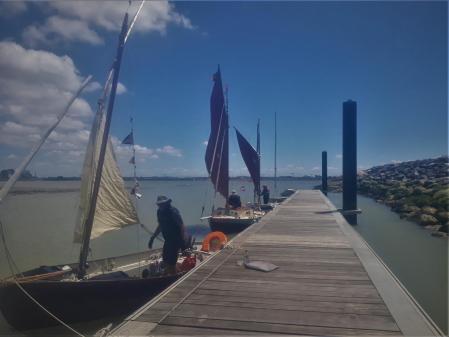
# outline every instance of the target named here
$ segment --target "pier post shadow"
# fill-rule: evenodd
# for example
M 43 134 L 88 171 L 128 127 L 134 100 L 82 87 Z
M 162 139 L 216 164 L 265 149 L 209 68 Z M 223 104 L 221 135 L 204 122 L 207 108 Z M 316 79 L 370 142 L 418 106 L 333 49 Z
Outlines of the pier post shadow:
M 357 102 L 350 100 L 343 102 L 343 211 L 353 211 L 357 209 Z M 357 225 L 357 215 L 349 213 L 347 214 L 343 213 L 347 221 L 352 225 Z
M 326 151 L 322 151 L 322 187 L 321 189 L 324 194 L 327 195 L 328 188 L 327 177 L 327 153 Z

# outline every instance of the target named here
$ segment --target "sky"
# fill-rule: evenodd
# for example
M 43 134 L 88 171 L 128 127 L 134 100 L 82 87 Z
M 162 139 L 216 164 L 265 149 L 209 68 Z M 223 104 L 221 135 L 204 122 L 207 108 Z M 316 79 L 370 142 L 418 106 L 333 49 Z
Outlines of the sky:
M 342 103 L 349 99 L 357 101 L 358 147 L 358 165 L 361 170 L 377 165 L 447 155 L 448 140 L 447 33 L 447 2 L 350 2 L 184 2 L 148 1 L 145 6 L 125 47 L 111 129 L 111 135 L 123 175 L 132 175 L 130 147 L 119 144 L 130 131 L 130 115 L 134 120 L 138 176 L 207 176 L 204 157 L 210 126 L 209 100 L 212 87 L 212 77 L 219 63 L 224 84 L 228 86 L 230 125 L 237 128 L 255 147 L 257 119 L 261 121 L 262 176 L 272 176 L 274 164 L 274 113 L 277 112 L 278 138 L 278 175 L 313 175 L 321 173 L 321 151 L 328 151 L 329 176 L 341 174 L 342 160 Z M 80 174 L 96 103 L 115 53 L 120 25 L 129 1 L 79 1 L 31 2 L 14 1 L 0 3 L 0 169 L 16 167 L 63 107 L 71 95 L 89 74 L 95 79 L 73 105 L 68 115 L 52 135 L 29 168 L 39 176 L 76 176 Z M 235 133 L 230 128 L 230 176 L 248 175 L 239 151 Z M 134 14 L 140 2 L 133 0 L 128 13 Z

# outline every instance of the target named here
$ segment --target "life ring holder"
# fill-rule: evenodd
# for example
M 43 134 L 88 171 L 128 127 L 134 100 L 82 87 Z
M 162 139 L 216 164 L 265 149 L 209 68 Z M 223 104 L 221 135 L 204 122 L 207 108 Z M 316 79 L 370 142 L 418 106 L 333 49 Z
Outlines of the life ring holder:
M 201 250 L 205 252 L 209 252 L 210 248 L 210 243 L 211 245 L 212 240 L 219 240 L 221 247 L 224 247 L 228 240 L 226 235 L 222 232 L 218 231 L 215 231 L 210 233 L 203 239 L 202 246 Z

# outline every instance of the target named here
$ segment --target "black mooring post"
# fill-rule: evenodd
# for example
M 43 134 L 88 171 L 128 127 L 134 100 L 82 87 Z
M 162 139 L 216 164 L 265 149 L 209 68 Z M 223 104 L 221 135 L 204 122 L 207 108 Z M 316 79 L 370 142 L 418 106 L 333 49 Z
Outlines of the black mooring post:
M 327 194 L 328 187 L 327 180 L 327 153 L 326 151 L 322 151 L 322 191 L 326 196 Z
M 355 211 L 357 208 L 357 133 L 357 102 L 350 100 L 343 102 L 343 211 Z M 351 214 L 347 214 L 343 213 L 346 219 L 350 224 L 355 225 L 357 224 L 357 216 L 355 213 Z

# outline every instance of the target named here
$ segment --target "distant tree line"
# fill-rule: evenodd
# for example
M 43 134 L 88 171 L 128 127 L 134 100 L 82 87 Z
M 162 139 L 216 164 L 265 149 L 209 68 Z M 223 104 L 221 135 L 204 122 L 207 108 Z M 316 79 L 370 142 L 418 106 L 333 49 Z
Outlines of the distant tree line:
M 15 172 L 15 170 L 13 169 L 4 169 L 0 171 L 0 181 L 5 181 L 9 179 Z M 35 178 L 32 173 L 28 170 L 24 170 L 26 171 L 23 171 L 19 179 L 22 180 L 31 180 L 35 179 Z

